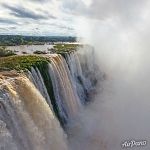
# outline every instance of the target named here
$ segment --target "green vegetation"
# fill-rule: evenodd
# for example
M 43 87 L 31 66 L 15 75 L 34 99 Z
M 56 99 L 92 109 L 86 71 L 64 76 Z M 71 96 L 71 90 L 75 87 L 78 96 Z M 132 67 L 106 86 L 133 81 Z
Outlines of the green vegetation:
M 3 57 L 15 55 L 15 53 L 13 51 L 5 49 L 7 48 L 3 46 L 1 47 L 0 48 L 0 57 Z
M 24 45 L 42 45 L 46 43 L 53 42 L 75 42 L 76 40 L 76 38 L 74 37 L 66 36 L 68 37 L 62 36 L 29 36 L 13 35 L 0 35 L 0 46 L 9 46 Z
M 30 70 L 31 67 L 36 67 L 34 66 L 39 67 L 37 66 L 48 64 L 49 61 L 48 58 L 38 56 L 34 55 L 27 55 L 29 56 L 25 55 L 27 56 L 16 56 L 4 57 L 0 58 L 0 70 L 15 70 L 19 71 L 23 70 L 24 71 L 28 69 Z
M 32 52 L 35 54 L 48 54 L 44 51 L 41 51 L 37 50 L 37 51 Z
M 8 50 L 7 51 L 5 47 L 0 47 L 0 70 L 18 70 L 16 71 L 24 70 L 22 71 L 29 69 L 29 71 L 31 67 L 36 67 L 44 65 L 42 64 L 47 64 L 49 62 L 48 58 L 36 55 L 21 55 L 21 56 L 13 54 L 15 53 L 13 52 Z M 65 54 L 66 53 L 71 52 L 76 50 L 77 48 L 82 46 L 83 45 L 75 44 L 56 44 L 53 49 L 54 49 L 55 52 L 53 53 L 58 53 L 62 55 L 63 57 Z M 45 52 L 40 51 L 36 51 L 33 53 L 38 54 L 45 54 Z M 10 57 L 5 57 L 5 56 L 9 56 Z M 11 56 L 11 55 L 15 55 L 15 56 Z
M 77 48 L 82 47 L 82 45 L 78 44 L 57 44 L 53 46 L 55 47 L 54 48 L 57 54 L 58 53 L 64 53 L 67 52 L 65 53 L 71 52 L 77 50 Z

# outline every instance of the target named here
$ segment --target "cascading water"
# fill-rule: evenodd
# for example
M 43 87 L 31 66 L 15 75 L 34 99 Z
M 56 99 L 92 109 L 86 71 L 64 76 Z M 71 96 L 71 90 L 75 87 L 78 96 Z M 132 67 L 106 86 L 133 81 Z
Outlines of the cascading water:
M 94 51 L 92 47 L 86 46 L 83 50 L 83 48 L 80 50 L 76 52 L 71 52 L 73 53 L 66 54 L 66 60 L 68 64 L 73 80 L 73 83 L 77 92 L 78 95 L 82 103 L 84 104 L 89 101 L 89 96 L 91 91 L 95 90 L 96 85 L 98 78 L 99 77 L 103 74 L 101 73 L 100 75 L 100 71 L 99 69 L 94 61 Z
M 77 55 L 74 53 L 69 53 L 71 54 L 67 54 L 67 59 L 68 65 L 70 69 L 71 74 L 73 79 L 74 86 L 76 90 L 78 95 L 80 98 L 82 103 L 85 103 L 86 95 L 86 91 L 85 86 L 86 88 L 85 83 L 87 86 L 88 88 L 89 84 L 89 83 L 86 84 L 85 82 L 85 78 L 83 76 L 82 71 Z
M 58 104 L 59 109 L 62 113 L 61 115 L 67 120 L 72 118 L 76 115 L 79 110 L 79 109 L 81 106 L 79 99 L 73 86 L 72 85 L 72 79 L 66 63 L 61 55 L 58 55 L 56 54 L 49 57 L 52 63 L 50 64 L 49 65 L 49 72 L 52 76 L 52 82 L 54 89 L 54 94 L 56 99 L 56 103 Z
M 52 110 L 53 108 L 51 102 L 50 97 L 48 93 L 42 77 L 40 72 L 38 68 L 36 66 L 35 70 L 32 66 L 31 68 L 31 71 L 28 71 L 28 78 L 33 82 L 36 87 L 41 93 L 43 97 L 47 100 L 47 102 L 51 108 Z
M 84 103 L 86 102 L 87 94 L 92 88 L 92 81 L 85 73 L 83 64 L 80 63 L 80 58 L 76 52 L 73 53 L 65 55 L 65 59 L 61 54 L 54 54 L 43 56 L 49 60 L 49 63 L 44 66 L 32 66 L 25 74 L 8 72 L 6 73 L 2 72 L 0 76 L 0 145 L 0 149 L 13 150 L 61 150 L 67 150 L 67 143 L 66 136 L 63 131 L 62 126 L 65 130 L 70 124 L 70 128 L 75 121 L 76 117 L 82 109 Z
M 0 138 L 3 138 L 5 142 L 2 146 L 5 149 L 11 145 L 13 145 L 14 149 L 23 150 L 46 150 L 50 149 L 53 150 L 60 149 L 67 150 L 66 142 L 65 140 L 65 136 L 57 120 L 43 97 L 38 91 L 32 83 L 25 77 L 20 75 L 21 76 L 11 79 L 6 79 L 1 81 L 1 89 L 0 93 L 1 107 L 0 119 L 2 123 L 1 129 L 2 128 L 1 132 L 5 132 L 5 136 L 0 134 Z M 13 141 L 7 146 L 7 140 Z
M 47 77 L 48 75 L 51 79 L 54 97 L 51 97 L 51 94 L 48 93 L 48 90 L 45 85 L 44 81 L 42 75 L 44 70 L 40 71 L 37 67 L 35 68 L 32 67 L 28 73 L 28 75 L 31 80 L 35 85 L 37 88 L 45 98 L 52 109 L 54 108 L 54 110 L 57 109 L 57 112 L 63 124 L 71 121 L 76 116 L 78 111 L 80 111 L 80 110 L 82 106 L 86 101 L 88 96 L 88 92 L 92 89 L 92 80 L 85 76 L 81 67 L 80 61 L 77 52 L 73 52 L 70 54 L 66 54 L 66 61 L 61 55 L 57 54 L 52 54 L 47 56 L 49 59 L 51 63 L 48 64 L 48 69 L 47 67 L 48 72 Z M 51 101 L 53 98 L 55 102 L 55 106 L 52 107 Z

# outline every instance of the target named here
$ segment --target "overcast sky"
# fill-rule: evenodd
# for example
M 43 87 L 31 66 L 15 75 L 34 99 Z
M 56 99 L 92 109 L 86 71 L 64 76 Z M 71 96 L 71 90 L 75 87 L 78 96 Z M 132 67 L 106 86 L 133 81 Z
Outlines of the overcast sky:
M 147 0 L 11 0 L 3 1 L 5 0 L 0 0 L 0 34 L 13 34 L 36 35 L 75 35 L 80 35 L 80 30 L 85 31 L 87 26 L 91 25 L 94 20 L 99 20 L 99 28 L 102 28 L 101 25 L 103 26 L 103 22 L 111 22 L 113 24 L 119 23 L 124 28 L 131 28 L 140 25 L 141 30 L 145 25 L 145 21 L 149 20 L 150 8 L 150 2 Z M 85 24 L 84 19 L 89 19 L 91 24 Z
M 3 1 L 5 0 L 0 0 L 0 34 L 13 34 L 34 35 L 76 35 L 75 28 L 75 22 L 76 14 L 74 14 L 71 10 L 75 8 L 76 6 L 76 0 L 73 1 L 69 0 L 11 0 Z

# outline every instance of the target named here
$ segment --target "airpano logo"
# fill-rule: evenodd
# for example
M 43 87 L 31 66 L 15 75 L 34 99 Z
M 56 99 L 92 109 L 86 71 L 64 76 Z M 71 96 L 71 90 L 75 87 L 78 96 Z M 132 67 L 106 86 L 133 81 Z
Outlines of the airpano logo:
M 147 145 L 147 141 L 145 140 L 129 140 L 125 141 L 121 144 L 122 148 L 128 148 L 139 147 L 143 147 Z

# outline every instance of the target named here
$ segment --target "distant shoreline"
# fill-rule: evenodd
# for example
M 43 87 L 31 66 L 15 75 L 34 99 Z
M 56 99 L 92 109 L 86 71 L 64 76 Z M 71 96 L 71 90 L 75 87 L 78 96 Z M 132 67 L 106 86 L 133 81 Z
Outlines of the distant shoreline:
M 54 45 L 52 44 L 58 42 L 63 43 L 65 42 L 72 43 L 76 42 L 76 37 L 66 36 L 30 36 L 14 35 L 0 35 L 0 46 L 13 46 L 28 45 L 43 45 L 45 44 L 49 45 L 47 44 Z

